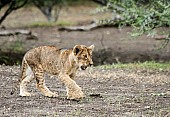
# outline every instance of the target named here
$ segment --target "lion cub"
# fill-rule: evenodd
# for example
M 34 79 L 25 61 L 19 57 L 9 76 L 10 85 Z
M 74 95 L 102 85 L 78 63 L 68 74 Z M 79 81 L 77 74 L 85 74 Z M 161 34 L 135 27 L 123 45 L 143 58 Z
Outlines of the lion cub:
M 52 92 L 46 87 L 44 78 L 43 76 L 45 72 L 55 75 L 58 75 L 58 78 L 65 84 L 67 91 L 67 98 L 70 99 L 76 99 L 83 98 L 84 94 L 81 90 L 81 89 L 76 83 L 73 79 L 75 75 L 78 68 L 84 70 L 89 66 L 93 65 L 92 56 L 92 52 L 94 48 L 94 44 L 88 47 L 84 45 L 76 45 L 71 49 L 58 49 L 57 47 L 51 46 L 42 46 L 29 50 L 25 55 L 22 62 L 22 68 L 20 82 L 20 96 L 32 96 L 30 95 L 32 94 L 27 91 L 27 85 L 34 79 L 36 79 L 37 84 L 37 88 L 41 91 L 44 96 L 51 97 L 55 97 L 59 96 L 57 94 Z

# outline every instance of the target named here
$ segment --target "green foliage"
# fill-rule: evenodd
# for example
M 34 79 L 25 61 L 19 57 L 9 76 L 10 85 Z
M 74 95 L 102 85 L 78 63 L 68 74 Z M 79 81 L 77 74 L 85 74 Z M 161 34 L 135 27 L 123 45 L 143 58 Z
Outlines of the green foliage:
M 170 26 L 170 1 L 168 0 L 109 0 L 107 6 L 103 7 L 102 10 L 104 11 L 108 10 L 112 12 L 113 16 L 116 14 L 119 14 L 121 18 L 120 18 L 121 20 L 113 21 L 109 19 L 109 21 L 105 23 L 111 23 L 118 24 L 121 28 L 121 26 L 125 26 L 129 25 L 133 27 L 134 27 L 134 29 L 135 33 L 131 33 L 134 34 L 131 36 L 138 36 L 144 34 L 145 32 L 149 32 L 149 34 L 153 36 L 155 33 L 154 34 L 153 29 L 163 26 Z
M 11 44 L 11 50 L 14 52 L 19 53 L 23 52 L 23 42 L 18 40 L 17 41 Z
M 5 64 L 8 64 L 9 58 L 8 56 L 0 56 L 0 61 Z

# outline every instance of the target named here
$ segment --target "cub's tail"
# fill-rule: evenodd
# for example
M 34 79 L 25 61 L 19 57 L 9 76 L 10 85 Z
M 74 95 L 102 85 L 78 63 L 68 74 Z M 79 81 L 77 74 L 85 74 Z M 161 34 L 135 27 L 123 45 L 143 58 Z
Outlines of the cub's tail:
M 21 73 L 19 77 L 20 77 L 16 83 L 15 84 L 14 88 L 12 89 L 10 94 L 13 95 L 17 89 L 19 89 L 20 82 L 25 78 L 23 71 L 24 73 L 24 71 L 27 67 L 27 63 L 25 59 L 26 58 L 23 58 L 21 70 Z
M 18 88 L 19 88 L 19 84 L 20 84 L 19 80 L 18 80 L 15 85 L 13 89 L 12 89 L 10 94 L 13 95 Z

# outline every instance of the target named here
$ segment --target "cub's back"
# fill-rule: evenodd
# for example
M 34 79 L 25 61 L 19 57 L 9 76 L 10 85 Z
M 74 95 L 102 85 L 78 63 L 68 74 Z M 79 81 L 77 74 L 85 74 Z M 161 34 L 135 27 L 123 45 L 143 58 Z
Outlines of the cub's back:
M 60 53 L 60 49 L 56 48 L 58 47 L 52 46 L 41 46 L 30 50 L 25 54 L 24 59 L 28 62 L 26 63 L 34 65 L 39 64 L 46 63 L 46 61 L 50 62 L 54 62 L 55 59 L 56 61 L 56 57 L 58 58 Z

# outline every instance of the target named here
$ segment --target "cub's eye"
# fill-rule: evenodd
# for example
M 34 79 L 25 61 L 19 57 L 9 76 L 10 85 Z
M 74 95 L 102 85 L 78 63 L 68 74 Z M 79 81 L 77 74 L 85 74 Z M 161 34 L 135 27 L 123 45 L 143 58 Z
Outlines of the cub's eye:
M 86 61 L 87 59 L 87 55 L 83 55 L 83 57 Z

